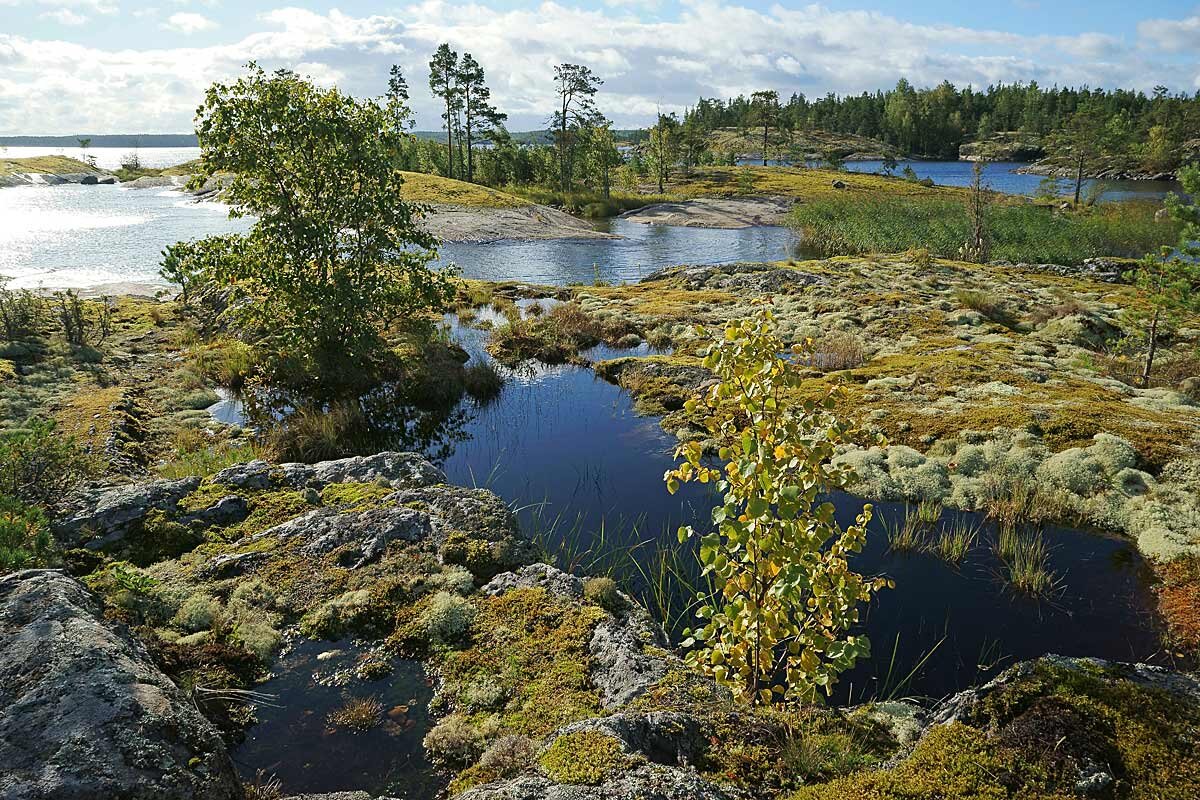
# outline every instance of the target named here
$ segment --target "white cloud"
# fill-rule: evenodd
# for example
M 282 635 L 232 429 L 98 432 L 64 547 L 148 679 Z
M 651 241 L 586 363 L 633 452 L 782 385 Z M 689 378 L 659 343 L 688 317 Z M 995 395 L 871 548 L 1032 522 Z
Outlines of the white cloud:
M 1144 20 L 1138 24 L 1138 38 L 1143 46 L 1173 53 L 1188 52 L 1200 52 L 1200 14 L 1189 18 L 1179 20 L 1159 19 Z
M 48 19 L 57 22 L 62 25 L 75 26 L 83 25 L 88 21 L 88 17 L 77 13 L 67 8 L 63 8 L 45 12 L 39 15 L 42 19 Z
M 214 21 L 200 14 L 187 12 L 178 12 L 170 15 L 162 25 L 163 28 L 176 31 L 185 35 L 190 35 L 195 33 L 214 29 L 218 26 Z
M 701 96 L 725 97 L 766 87 L 813 96 L 887 88 L 902 76 L 919 86 L 949 80 L 959 85 L 1035 80 L 1042 84 L 1185 88 L 1197 81 L 1196 61 L 1161 55 L 1151 45 L 1177 53 L 1197 38 L 1190 32 L 1200 21 L 1149 21 L 1138 29 L 1138 47 L 1096 32 L 1069 36 L 1033 35 L 941 25 L 920 25 L 875 12 L 834 10 L 818 5 L 752 9 L 714 0 L 683 0 L 677 17 L 642 21 L 625 9 L 585 9 L 547 0 L 535 8 L 498 9 L 483 4 L 417 0 L 389 15 L 355 16 L 335 10 L 323 14 L 297 7 L 278 8 L 259 16 L 260 30 L 237 40 L 201 47 L 162 49 L 114 49 L 0 34 L 0 132 L 69 132 L 84 130 L 185 131 L 206 85 L 238 74 L 246 60 L 258 60 L 265 68 L 288 67 L 358 95 L 383 93 L 390 64 L 400 64 L 409 80 L 420 128 L 439 125 L 434 102 L 424 90 L 429 56 L 440 41 L 471 52 L 486 68 L 495 99 L 515 130 L 543 125 L 552 105 L 552 67 L 564 61 L 588 64 L 606 81 L 598 98 L 600 108 L 622 126 L 646 123 L 657 110 L 678 112 Z M 208 18 L 180 11 L 170 19 L 182 16 Z

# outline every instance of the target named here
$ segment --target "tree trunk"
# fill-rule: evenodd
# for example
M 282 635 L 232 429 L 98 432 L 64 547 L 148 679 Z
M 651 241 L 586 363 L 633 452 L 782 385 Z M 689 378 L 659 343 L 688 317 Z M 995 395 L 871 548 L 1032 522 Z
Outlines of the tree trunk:
M 473 165 L 472 142 L 472 124 L 471 101 L 468 94 L 466 102 L 465 117 L 466 122 L 465 127 L 466 149 L 466 173 L 468 182 L 473 182 Z
M 768 159 L 768 126 L 764 123 L 763 144 L 762 165 L 767 167 Z
M 447 93 L 446 102 L 446 117 L 447 139 L 448 171 L 448 177 L 452 179 L 454 176 L 454 160 L 453 139 L 452 135 L 453 127 L 453 120 L 449 95 Z
M 1082 153 L 1078 155 L 1077 172 L 1074 195 L 1074 205 L 1078 206 L 1080 202 L 1081 189 L 1083 176 L 1084 159 Z
M 1153 315 L 1150 326 L 1147 356 L 1141 378 L 1142 388 L 1150 388 L 1150 379 L 1157 347 L 1157 341 L 1160 310 L 1156 308 Z

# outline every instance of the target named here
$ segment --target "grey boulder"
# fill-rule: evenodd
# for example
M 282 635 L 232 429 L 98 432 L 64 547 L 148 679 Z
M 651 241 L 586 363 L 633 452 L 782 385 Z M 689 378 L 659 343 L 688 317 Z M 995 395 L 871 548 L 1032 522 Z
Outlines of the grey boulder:
M 188 696 L 154 665 L 144 647 L 122 626 L 104 619 L 99 604 L 83 585 L 55 570 L 28 570 L 0 577 L 0 766 L 0 800 L 94 800 L 100 797 L 136 800 L 232 800 L 244 796 L 236 771 L 215 728 L 201 715 Z

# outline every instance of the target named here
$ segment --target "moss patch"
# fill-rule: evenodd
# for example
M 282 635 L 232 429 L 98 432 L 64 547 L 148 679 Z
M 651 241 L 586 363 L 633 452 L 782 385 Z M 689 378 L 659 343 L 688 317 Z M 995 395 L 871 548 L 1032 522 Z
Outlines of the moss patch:
M 499 731 L 541 737 L 568 723 L 599 714 L 599 696 L 588 680 L 588 645 L 594 625 L 607 615 L 598 607 L 584 606 L 552 595 L 541 589 L 516 589 L 498 597 L 477 599 L 477 613 L 471 628 L 471 645 L 462 650 L 444 652 L 437 666 L 443 681 L 439 702 L 450 708 L 466 708 L 468 688 L 484 683 L 494 683 L 505 700 L 499 714 Z M 477 711 L 468 715 L 471 720 L 481 722 L 493 712 Z
M 1103 768 L 1114 777 L 1113 796 L 1175 800 L 1196 797 L 1200 789 L 1200 747 L 1194 734 L 1200 721 L 1200 708 L 1195 701 L 1122 679 L 1121 673 L 1083 668 L 1063 668 L 1040 664 L 1031 675 L 1021 678 L 987 696 L 969 720 L 932 728 L 906 759 L 892 769 L 861 773 L 802 790 L 793 795 L 793 800 L 840 800 L 844 798 L 1072 798 L 1081 773 Z
M 594 785 L 601 783 L 612 772 L 626 766 L 628 760 L 624 754 L 620 743 L 612 737 L 597 731 L 585 730 L 559 736 L 540 758 L 540 762 L 548 777 L 558 783 Z

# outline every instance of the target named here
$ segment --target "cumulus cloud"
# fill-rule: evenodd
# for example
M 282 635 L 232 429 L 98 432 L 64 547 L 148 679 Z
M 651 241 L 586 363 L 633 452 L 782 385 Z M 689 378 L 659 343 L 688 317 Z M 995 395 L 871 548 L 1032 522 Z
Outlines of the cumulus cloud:
M 1200 15 L 1179 20 L 1161 19 L 1151 19 L 1140 22 L 1138 26 L 1139 41 L 1145 46 L 1173 53 L 1193 52 L 1200 53 Z
M 163 28 L 175 31 L 186 35 L 190 35 L 199 32 L 215 29 L 217 25 L 214 21 L 200 14 L 187 12 L 178 12 L 170 15 L 162 25 Z
M 620 126 L 644 124 L 660 109 L 677 112 L 701 96 L 726 97 L 768 87 L 811 96 L 887 88 L 904 76 L 917 85 L 931 85 L 947 79 L 959 85 L 1036 80 L 1044 84 L 1186 88 L 1197 79 L 1195 62 L 1155 51 L 1183 52 L 1198 39 L 1189 27 L 1200 20 L 1149 20 L 1138 29 L 1136 46 L 1100 33 L 1025 36 L 1003 31 L 917 24 L 876 12 L 835 10 L 817 5 L 754 9 L 713 0 L 684 0 L 674 16 L 641 19 L 628 7 L 584 9 L 547 0 L 535 8 L 495 8 L 478 1 L 472 4 L 419 0 L 386 15 L 359 16 L 334 10 L 324 14 L 298 7 L 277 8 L 258 17 L 259 31 L 236 40 L 204 47 L 138 50 L 30 39 L 0 32 L 0 124 L 6 132 L 69 132 L 83 130 L 189 130 L 191 114 L 208 83 L 233 77 L 252 58 L 268 68 L 288 67 L 358 95 L 382 94 L 390 64 L 400 64 L 409 80 L 420 128 L 439 125 L 437 106 L 424 90 L 429 56 L 440 41 L 471 52 L 486 68 L 496 103 L 508 113 L 514 130 L 541 126 L 552 108 L 552 66 L 565 61 L 588 64 L 605 80 L 598 104 Z

